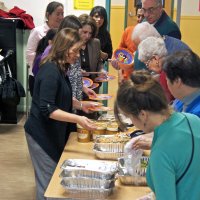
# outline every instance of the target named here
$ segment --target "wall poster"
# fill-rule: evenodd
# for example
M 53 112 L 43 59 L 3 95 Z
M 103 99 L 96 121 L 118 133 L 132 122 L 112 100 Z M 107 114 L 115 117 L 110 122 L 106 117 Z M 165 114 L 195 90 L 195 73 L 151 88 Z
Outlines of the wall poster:
M 91 10 L 94 6 L 94 0 L 74 0 L 74 9 L 77 10 Z

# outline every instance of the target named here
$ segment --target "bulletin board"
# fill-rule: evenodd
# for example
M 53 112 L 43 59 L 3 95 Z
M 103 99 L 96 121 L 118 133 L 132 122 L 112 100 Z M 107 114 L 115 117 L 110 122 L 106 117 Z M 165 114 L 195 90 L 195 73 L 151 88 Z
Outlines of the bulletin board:
M 74 9 L 77 10 L 91 10 L 94 6 L 94 0 L 74 0 Z

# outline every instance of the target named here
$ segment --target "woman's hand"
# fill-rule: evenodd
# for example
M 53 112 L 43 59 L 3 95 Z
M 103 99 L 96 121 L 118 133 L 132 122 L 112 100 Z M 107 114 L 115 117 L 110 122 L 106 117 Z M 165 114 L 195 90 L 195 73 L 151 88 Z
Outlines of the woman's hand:
M 102 51 L 100 51 L 100 56 L 102 60 L 106 60 L 108 58 L 108 54 Z
M 87 113 L 91 113 L 94 112 L 90 110 L 95 109 L 95 107 L 99 107 L 99 103 L 98 103 L 94 101 L 88 101 L 84 102 L 83 100 L 82 105 L 82 110 Z
M 97 94 L 91 89 L 84 86 L 83 87 L 83 92 L 88 96 L 92 96 L 97 97 Z
M 110 62 L 114 69 L 115 68 L 117 70 L 121 69 L 120 68 L 118 63 L 120 62 L 116 59 L 111 59 Z
M 84 70 L 81 70 L 82 74 L 82 76 L 85 76 L 83 77 L 87 76 L 91 75 Z
M 84 128 L 88 130 L 96 130 L 96 127 L 93 121 L 92 121 L 86 117 L 82 116 L 78 116 L 78 118 L 77 123 Z
M 148 137 L 144 135 L 141 135 L 132 139 L 134 140 L 133 143 L 132 147 L 133 149 L 137 149 L 150 150 L 151 149 L 152 139 L 152 137 Z
M 131 139 L 125 146 L 125 151 L 128 152 L 132 150 L 133 149 L 137 150 L 140 149 L 145 150 L 149 150 L 151 149 L 152 139 L 154 137 L 152 137 L 147 134 L 148 135 L 140 135 Z

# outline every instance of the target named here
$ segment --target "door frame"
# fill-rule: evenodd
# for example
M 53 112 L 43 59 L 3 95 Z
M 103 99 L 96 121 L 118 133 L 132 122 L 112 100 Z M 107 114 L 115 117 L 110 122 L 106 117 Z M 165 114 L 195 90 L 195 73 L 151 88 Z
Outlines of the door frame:
M 125 0 L 125 10 L 124 17 L 125 15 L 124 20 L 124 28 L 128 27 L 127 26 L 128 14 L 128 4 L 129 0 Z M 167 6 L 168 9 L 170 9 L 170 13 L 169 11 L 168 14 L 173 20 L 174 8 L 174 0 L 171 0 L 171 6 Z M 167 0 L 165 0 L 165 8 L 166 6 Z

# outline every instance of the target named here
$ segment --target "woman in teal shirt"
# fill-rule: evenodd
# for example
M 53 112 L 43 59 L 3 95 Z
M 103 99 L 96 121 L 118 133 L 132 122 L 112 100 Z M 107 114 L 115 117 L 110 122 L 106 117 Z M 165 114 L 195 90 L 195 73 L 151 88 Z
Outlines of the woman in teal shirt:
M 126 81 L 122 84 L 121 84 L 117 94 L 117 98 L 115 104 L 115 112 L 116 116 L 120 122 L 120 119 L 118 113 L 121 112 L 130 118 L 135 126 L 147 133 L 154 131 L 154 135 L 151 150 L 150 159 L 147 171 L 147 181 L 148 185 L 152 190 L 156 196 L 156 200 L 195 200 L 200 199 L 200 158 L 199 154 L 200 150 L 200 120 L 197 116 L 190 114 L 176 113 L 169 107 L 163 91 L 160 85 L 147 72 L 141 71 L 136 71 L 131 77 L 131 79 Z M 143 197 L 139 199 L 146 199 Z

